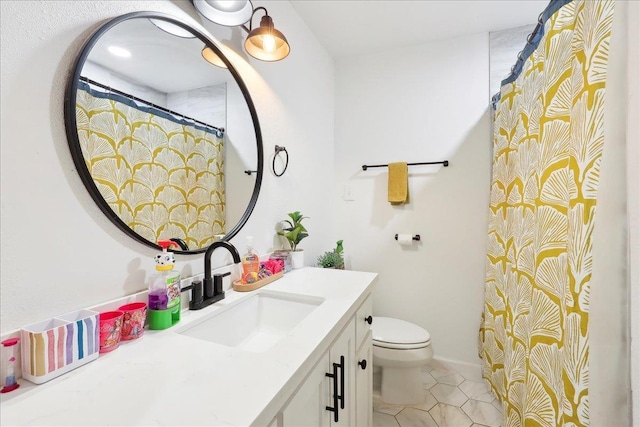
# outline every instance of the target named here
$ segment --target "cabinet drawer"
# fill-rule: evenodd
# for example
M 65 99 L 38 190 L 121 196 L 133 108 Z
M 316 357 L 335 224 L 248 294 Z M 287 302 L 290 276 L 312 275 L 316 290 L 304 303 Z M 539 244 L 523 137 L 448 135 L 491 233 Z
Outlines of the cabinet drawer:
M 367 334 L 371 329 L 371 325 L 369 321 L 372 317 L 372 294 L 370 293 L 357 311 L 355 316 L 356 328 L 356 349 L 358 349 L 367 335 Z

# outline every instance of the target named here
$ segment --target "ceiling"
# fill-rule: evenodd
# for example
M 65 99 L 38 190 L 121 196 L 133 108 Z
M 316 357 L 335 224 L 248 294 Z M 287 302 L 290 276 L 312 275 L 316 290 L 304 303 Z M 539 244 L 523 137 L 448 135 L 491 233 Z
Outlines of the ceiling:
M 374 0 L 289 0 L 293 7 L 314 33 L 320 42 L 334 59 L 373 53 L 379 51 L 471 34 L 501 30 L 536 23 L 539 15 L 547 6 L 549 0 Z

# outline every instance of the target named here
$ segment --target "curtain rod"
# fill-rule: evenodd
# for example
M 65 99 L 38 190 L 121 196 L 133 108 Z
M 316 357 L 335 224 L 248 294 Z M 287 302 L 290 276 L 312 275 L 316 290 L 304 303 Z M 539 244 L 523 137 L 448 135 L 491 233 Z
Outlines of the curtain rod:
M 145 100 L 103 84 L 83 76 L 82 75 L 79 79 L 92 85 L 97 86 L 101 88 L 125 97 L 132 100 L 146 104 L 164 112 L 180 117 L 186 120 L 192 121 L 201 125 L 214 129 L 219 132 L 224 133 L 224 128 L 220 128 L 198 120 L 180 113 L 173 111 Z
M 411 163 L 407 163 L 407 166 L 424 165 L 426 165 L 443 164 L 445 168 L 449 166 L 449 163 L 446 159 L 445 161 L 435 162 L 427 162 Z M 366 171 L 368 168 L 387 167 L 388 167 L 388 164 L 380 164 L 376 165 L 362 165 L 362 170 Z

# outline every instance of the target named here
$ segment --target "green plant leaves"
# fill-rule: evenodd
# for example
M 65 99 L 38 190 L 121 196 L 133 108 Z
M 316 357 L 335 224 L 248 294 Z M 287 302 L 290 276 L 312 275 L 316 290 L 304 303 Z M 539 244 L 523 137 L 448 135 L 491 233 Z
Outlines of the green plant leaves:
M 309 235 L 306 229 L 301 222 L 304 218 L 309 218 L 302 215 L 298 210 L 287 215 L 292 219 L 290 220 L 286 219 L 281 222 L 288 225 L 288 227 L 284 227 L 283 230 L 278 232 L 277 234 L 285 237 L 288 241 L 291 247 L 291 249 L 295 251 L 297 249 L 297 245 L 305 238 Z

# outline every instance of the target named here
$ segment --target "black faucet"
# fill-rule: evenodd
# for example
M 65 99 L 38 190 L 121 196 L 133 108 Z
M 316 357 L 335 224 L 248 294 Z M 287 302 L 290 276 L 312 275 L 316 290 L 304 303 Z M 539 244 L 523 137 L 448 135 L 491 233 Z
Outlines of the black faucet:
M 220 240 L 215 242 L 206 250 L 204 258 L 204 278 L 203 282 L 197 281 L 192 282 L 191 286 L 182 289 L 185 290 L 191 289 L 192 295 L 190 305 L 190 309 L 194 310 L 198 310 L 208 306 L 217 301 L 224 299 L 225 295 L 222 285 L 222 278 L 230 274 L 230 272 L 223 274 L 215 274 L 212 279 L 211 270 L 211 258 L 213 251 L 219 247 L 227 249 L 231 254 L 236 265 L 242 261 L 236 248 L 231 244 L 225 241 Z

